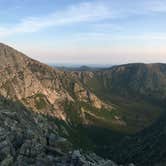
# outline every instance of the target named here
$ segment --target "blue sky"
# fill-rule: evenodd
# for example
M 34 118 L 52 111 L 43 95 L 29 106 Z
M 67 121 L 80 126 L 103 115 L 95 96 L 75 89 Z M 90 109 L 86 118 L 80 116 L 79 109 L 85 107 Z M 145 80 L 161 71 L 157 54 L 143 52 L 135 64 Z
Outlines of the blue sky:
M 68 63 L 77 64 L 116 64 L 138 62 L 144 62 L 148 63 L 155 62 L 166 62 L 166 20 L 166 0 L 138 0 L 140 1 L 129 0 L 59 0 L 0 0 L 0 42 L 6 43 L 22 51 L 31 57 L 47 63 L 57 63 L 64 64 Z

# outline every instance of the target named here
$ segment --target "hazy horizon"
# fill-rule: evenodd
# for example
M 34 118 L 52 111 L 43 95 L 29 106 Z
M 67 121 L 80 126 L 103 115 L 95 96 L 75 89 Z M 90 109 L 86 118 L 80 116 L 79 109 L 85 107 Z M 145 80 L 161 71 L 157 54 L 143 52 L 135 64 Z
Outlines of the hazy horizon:
M 45 63 L 68 64 L 84 64 L 82 65 L 95 64 L 102 65 L 111 64 L 139 63 L 137 62 L 146 63 L 166 63 L 166 50 L 165 46 L 166 40 L 166 25 L 165 21 L 166 11 L 166 1 L 162 0 L 141 0 L 138 2 L 130 0 L 125 1 L 121 0 L 117 1 L 113 0 L 87 0 L 69 1 L 65 0 L 57 1 L 35 0 L 37 1 L 27 0 L 0 0 L 0 42 L 2 42 L 12 46 L 33 58 Z

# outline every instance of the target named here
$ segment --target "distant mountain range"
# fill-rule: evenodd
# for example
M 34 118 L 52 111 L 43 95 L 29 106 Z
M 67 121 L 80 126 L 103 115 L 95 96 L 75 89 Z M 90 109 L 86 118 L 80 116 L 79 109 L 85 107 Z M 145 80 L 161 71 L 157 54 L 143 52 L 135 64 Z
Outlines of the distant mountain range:
M 109 68 L 93 68 L 85 66 L 77 68 L 60 67 L 58 68 L 51 67 L 30 58 L 16 50 L 3 44 L 0 44 L 0 116 L 1 120 L 0 124 L 0 163 L 11 163 L 17 165 L 25 163 L 28 165 L 37 165 L 36 162 L 41 163 L 45 163 L 45 165 L 52 165 L 57 162 L 55 155 L 66 156 L 67 152 L 76 149 L 83 149 L 84 152 L 91 151 L 95 152 L 99 155 L 115 160 L 118 164 L 126 164 L 133 163 L 139 166 L 164 166 L 166 162 L 165 140 L 166 138 L 165 126 L 166 118 L 165 112 L 166 90 L 166 64 L 129 64 L 117 66 L 113 66 Z M 105 161 L 109 163 L 112 161 Z
M 106 66 L 102 65 L 104 66 L 100 65 L 102 66 L 98 65 L 91 65 L 93 66 L 89 65 L 90 66 L 86 65 L 82 65 L 74 66 L 75 65 L 68 66 L 58 65 L 60 66 L 56 65 L 49 65 L 57 69 L 65 71 L 79 71 L 77 72 L 86 71 L 98 71 L 106 68 L 107 64 Z M 109 65 L 109 69 L 111 67 L 113 67 L 113 65 Z

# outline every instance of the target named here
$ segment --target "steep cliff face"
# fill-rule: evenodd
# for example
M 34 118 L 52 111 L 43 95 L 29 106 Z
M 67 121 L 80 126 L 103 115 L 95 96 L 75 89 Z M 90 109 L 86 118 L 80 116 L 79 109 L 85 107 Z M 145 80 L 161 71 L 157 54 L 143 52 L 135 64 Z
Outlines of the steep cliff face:
M 166 82 L 166 65 L 158 63 L 154 64 L 143 64 L 139 63 L 137 64 L 129 64 L 117 66 L 110 68 L 97 71 L 93 72 L 82 72 L 82 78 L 87 85 L 96 92 L 101 94 L 101 92 L 106 93 L 105 96 L 115 94 L 120 95 L 125 97 L 138 96 L 142 96 L 157 100 L 157 99 L 161 101 L 161 100 L 165 98 L 166 94 L 165 88 Z
M 67 99 L 68 93 L 63 90 L 62 89 L 59 93 L 57 90 L 61 86 L 61 82 L 60 81 L 53 83 L 55 82 L 52 82 L 58 80 L 53 78 L 58 77 L 60 72 L 52 69 L 40 63 L 29 58 L 17 51 L 7 46 L 5 46 L 1 44 L 0 49 L 0 66 L 1 75 L 0 86 L 1 86 L 0 90 L 0 94 L 5 97 L 11 99 L 22 101 L 24 101 L 28 106 L 33 107 L 35 111 L 40 111 L 37 109 L 35 109 L 35 100 L 39 103 L 43 101 L 43 107 L 44 107 L 44 103 L 57 104 L 58 108 L 58 103 L 66 97 Z M 57 110 L 57 116 L 64 118 L 62 114 L 62 112 L 58 111 L 59 107 Z M 41 101 L 39 101 L 42 97 L 46 98 Z M 49 111 L 49 108 L 48 110 L 46 109 L 45 111 Z M 46 114 L 48 112 L 42 112 Z
M 72 73 L 65 72 L 54 69 L 30 58 L 8 46 L 0 43 L 0 123 L 0 165 L 5 166 L 13 165 L 14 166 L 26 166 L 30 165 L 35 166 L 44 166 L 48 165 L 52 166 L 57 165 L 65 166 L 69 164 L 72 166 L 77 165 L 90 165 L 88 164 L 99 166 L 109 165 L 118 166 L 110 160 L 106 160 L 94 154 L 81 153 L 78 151 L 74 150 L 74 140 L 80 142 L 81 137 L 80 133 L 73 128 L 73 123 L 76 127 L 77 124 L 95 124 L 97 120 L 102 120 L 99 114 L 103 111 L 109 114 L 113 108 L 110 104 L 107 104 L 100 99 L 93 93 L 77 78 L 73 77 Z M 110 121 L 109 117 L 106 121 Z
M 116 142 L 117 136 L 115 140 L 110 141 L 114 135 L 108 131 L 104 132 L 94 128 L 88 132 L 88 136 L 92 138 L 94 142 L 98 142 L 96 143 L 101 145 L 97 147 L 98 152 L 102 155 L 105 151 L 106 156 L 111 156 L 115 161 L 119 161 L 122 163 L 133 162 L 139 166 L 155 166 L 159 165 L 164 166 L 165 164 L 166 150 L 165 152 L 166 141 L 165 143 L 166 135 L 165 129 L 166 117 L 165 111 L 166 91 L 166 64 L 129 64 L 125 65 L 116 66 L 111 68 L 94 71 L 86 71 L 82 72 L 78 71 L 74 71 L 72 72 L 74 76 L 79 78 L 79 80 L 85 84 L 91 91 L 108 103 L 111 102 L 114 106 L 116 108 L 116 112 L 125 119 L 127 131 L 131 131 L 134 135 L 124 135 Z M 103 144 L 102 138 L 107 138 Z M 118 136 L 117 132 L 115 135 Z M 103 137 L 104 133 L 106 135 Z M 98 136 L 100 138 L 97 140 Z M 120 117 L 116 117 L 117 119 Z
M 80 82 L 81 82 L 88 87 L 88 89 L 104 101 L 113 105 L 119 115 L 126 123 L 127 130 L 133 132 L 139 131 L 149 126 L 158 119 L 158 118 L 164 110 L 164 107 L 166 99 L 166 64 L 143 64 L 129 64 L 111 67 L 111 68 L 102 69 L 94 71 L 82 71 L 84 72 L 76 71 L 72 72 L 73 77 L 79 78 Z
M 18 100 L 28 107 L 30 107 L 33 111 L 47 115 L 47 114 L 51 116 L 56 117 L 63 120 L 67 120 L 67 115 L 64 108 L 65 103 L 91 103 L 92 106 L 98 109 L 105 107 L 109 107 L 111 110 L 111 105 L 110 107 L 102 101 L 94 94 L 87 89 L 82 83 L 75 79 L 73 79 L 70 73 L 65 72 L 54 69 L 37 61 L 33 60 L 21 53 L 8 46 L 4 45 L 5 44 L 0 44 L 0 71 L 1 75 L 0 80 L 0 94 L 6 98 L 14 100 Z M 81 111 L 81 107 L 79 110 Z

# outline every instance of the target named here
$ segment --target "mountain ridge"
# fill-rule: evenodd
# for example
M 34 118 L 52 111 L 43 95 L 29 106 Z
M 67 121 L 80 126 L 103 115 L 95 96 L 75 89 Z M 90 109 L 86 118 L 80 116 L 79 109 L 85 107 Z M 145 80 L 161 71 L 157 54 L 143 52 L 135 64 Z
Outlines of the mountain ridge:
M 86 102 L 90 102 L 95 107 L 99 109 L 102 107 L 107 105 L 96 96 L 89 91 L 79 82 L 72 79 L 71 75 L 63 71 L 58 70 L 32 59 L 17 51 L 5 45 L 1 44 L 1 54 L 0 58 L 1 64 L 0 69 L 3 74 L 2 74 L 0 83 L 1 87 L 0 93 L 6 98 L 15 99 L 21 100 L 26 106 L 28 103 L 32 103 L 30 105 L 35 111 L 39 110 L 35 108 L 35 104 L 40 105 L 40 101 L 33 101 L 40 99 L 47 105 L 51 104 L 51 108 L 46 109 L 52 109 L 52 105 L 56 111 L 50 111 L 49 113 L 53 115 L 60 114 L 58 116 L 65 120 L 66 116 L 64 111 L 61 105 L 64 105 L 65 101 L 70 102 L 74 102 L 76 96 L 79 101 Z M 42 112 L 42 106 L 39 106 L 41 109 L 40 111 Z
M 166 91 L 166 64 L 157 63 L 155 64 L 128 64 L 95 71 L 83 71 L 63 71 L 55 69 L 28 57 L 13 48 L 0 44 L 0 112 L 2 119 L 1 123 L 2 131 L 9 133 L 9 136 L 5 134 L 5 139 L 0 143 L 0 147 L 7 144 L 7 150 L 2 151 L 0 157 L 0 162 L 9 162 L 10 160 L 19 162 L 29 162 L 33 159 L 33 154 L 29 154 L 27 148 L 35 151 L 35 156 L 32 163 L 36 163 L 36 157 L 41 158 L 38 147 L 34 146 L 34 149 L 31 145 L 37 145 L 43 149 L 42 152 L 47 159 L 43 162 L 51 162 L 51 164 L 55 162 L 55 154 L 64 154 L 54 149 L 50 148 L 52 138 L 57 143 L 56 137 L 64 137 L 68 140 L 61 139 L 60 144 L 53 144 L 54 148 L 60 147 L 61 151 L 72 150 L 71 146 L 90 150 L 96 152 L 104 157 L 112 158 L 121 164 L 135 163 L 139 166 L 151 164 L 156 164 L 160 161 L 165 161 L 159 153 L 154 159 L 153 155 L 158 151 L 157 146 L 164 147 L 164 142 L 160 145 L 158 141 L 154 143 L 150 137 L 153 136 L 157 141 L 158 137 L 162 141 L 165 137 L 163 125 L 157 125 L 163 115 L 162 124 L 164 124 L 166 118 L 164 113 L 165 109 Z M 143 149 L 149 145 L 149 141 L 155 147 L 151 154 L 148 147 L 144 154 Z M 26 122 L 30 128 L 23 130 L 22 126 L 26 126 Z M 143 139 L 139 149 L 139 139 Z M 161 153 L 165 155 L 164 149 L 161 149 Z M 51 153 L 52 162 L 48 157 Z M 8 149 L 15 152 L 9 153 Z M 13 132 L 17 133 L 12 136 Z M 161 133 L 157 132 L 161 129 Z M 13 131 L 11 135 L 9 131 Z M 153 161 L 149 162 L 150 158 Z M 126 145 L 124 149 L 124 142 Z
M 84 153 L 78 150 L 74 150 L 75 144 L 82 139 L 77 133 L 74 128 L 74 124 L 81 123 L 80 118 L 81 108 L 77 102 L 84 103 L 89 103 L 99 110 L 101 106 L 109 106 L 103 102 L 92 93 L 83 87 L 80 82 L 73 82 L 73 81 L 69 74 L 52 68 L 28 57 L 12 48 L 2 44 L 0 44 L 0 68 L 1 72 L 0 83 L 0 120 L 1 118 L 0 127 L 0 165 L 5 166 L 13 165 L 14 166 L 26 166 L 30 165 L 35 166 L 44 166 L 48 165 L 53 166 L 58 164 L 64 166 L 68 164 L 74 166 L 74 163 L 88 165 L 88 163 L 105 166 L 106 164 L 117 165 L 110 160 L 106 160 L 94 154 Z M 91 155 L 91 161 L 88 160 Z M 76 157 L 78 161 L 74 161 Z

